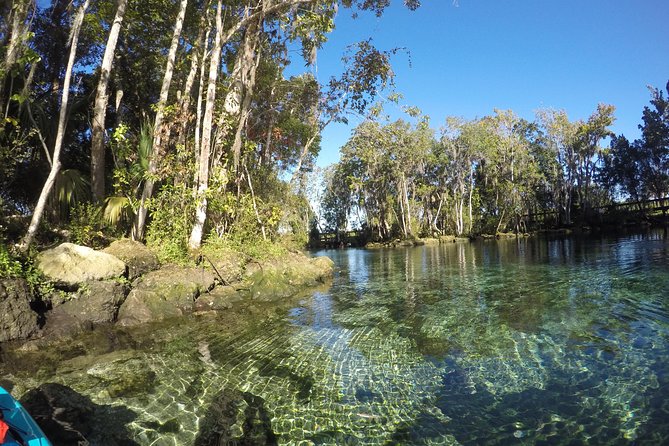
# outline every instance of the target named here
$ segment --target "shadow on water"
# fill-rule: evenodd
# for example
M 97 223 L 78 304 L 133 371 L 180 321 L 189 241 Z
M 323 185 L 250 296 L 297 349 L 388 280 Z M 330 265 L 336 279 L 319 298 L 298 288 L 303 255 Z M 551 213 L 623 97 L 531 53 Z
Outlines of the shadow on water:
M 20 399 L 21 403 L 36 421 L 54 446 L 89 445 L 122 446 L 133 446 L 139 444 L 131 439 L 131 435 L 126 426 L 138 417 L 135 413 L 127 408 L 107 405 L 97 405 L 89 398 L 78 393 L 69 387 L 53 383 L 47 383 L 29 391 Z
M 264 399 L 248 392 L 241 392 L 237 390 L 224 390 L 218 394 L 208 408 L 204 417 L 200 424 L 200 429 L 194 443 L 195 446 L 234 446 L 277 445 L 277 439 L 272 429 L 270 417 L 264 405 Z

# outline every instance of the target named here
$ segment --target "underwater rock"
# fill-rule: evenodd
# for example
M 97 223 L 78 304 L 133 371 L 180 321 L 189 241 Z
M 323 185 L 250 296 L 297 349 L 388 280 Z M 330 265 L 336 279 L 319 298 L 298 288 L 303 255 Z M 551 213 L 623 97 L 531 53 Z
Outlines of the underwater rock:
M 106 357 L 101 357 L 99 361 L 94 365 L 86 370 L 86 375 L 93 377 L 103 382 L 106 393 L 113 399 L 150 393 L 157 383 L 156 380 L 156 373 L 149 367 L 147 363 L 140 358 L 134 357 L 123 351 L 119 351 L 111 354 Z
M 111 279 L 120 277 L 125 274 L 126 267 L 125 263 L 113 255 L 99 251 L 95 251 L 91 248 L 70 243 L 64 243 L 55 248 L 41 252 L 37 257 L 37 267 L 43 274 L 58 285 L 71 288 L 88 281 Z
M 113 242 L 109 247 L 105 248 L 102 252 L 110 254 L 115 256 L 127 264 L 128 272 L 128 279 L 133 280 L 142 275 L 158 269 L 160 265 L 157 255 L 143 244 L 139 242 L 128 239 L 121 239 Z
M 133 284 L 134 288 L 121 306 L 118 316 L 118 324 L 128 326 L 180 316 L 193 311 L 196 298 L 202 293 L 212 289 L 214 285 L 214 277 L 211 272 L 202 268 L 193 268 L 173 266 L 169 266 L 149 273 L 136 280 Z
M 63 385 L 52 383 L 47 383 L 26 393 L 20 400 L 22 404 L 40 426 L 54 446 L 67 445 L 79 445 L 134 446 L 138 444 L 130 438 L 126 425 L 136 418 L 136 414 L 126 408 L 117 406 L 103 406 L 95 404 L 88 398 Z
M 38 315 L 31 308 L 30 304 L 33 299 L 25 279 L 8 279 L 0 281 L 0 342 L 15 340 L 22 340 L 27 339 L 38 331 Z
M 240 445 L 277 445 L 277 439 L 272 429 L 270 417 L 264 406 L 264 399 L 247 392 L 241 392 L 237 390 L 225 390 L 216 396 L 204 415 L 200 424 L 200 429 L 194 443 L 195 446 Z

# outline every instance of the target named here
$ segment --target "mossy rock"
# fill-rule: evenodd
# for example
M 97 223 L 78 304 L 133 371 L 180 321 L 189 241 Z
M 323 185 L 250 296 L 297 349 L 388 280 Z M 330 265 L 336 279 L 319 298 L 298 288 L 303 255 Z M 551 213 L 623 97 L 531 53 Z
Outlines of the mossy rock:
M 264 301 L 275 301 L 295 295 L 302 289 L 323 283 L 331 277 L 334 269 L 334 262 L 327 257 L 309 258 L 301 254 L 292 254 L 279 261 L 274 261 L 261 264 L 260 269 L 256 270 L 248 279 L 250 291 L 252 298 Z
M 105 391 L 111 398 L 126 397 L 145 394 L 150 392 L 156 384 L 156 373 L 149 367 L 147 363 L 140 358 L 123 351 L 117 353 L 113 353 L 106 357 L 102 357 L 98 362 L 86 371 L 87 376 L 97 379 L 105 383 Z
M 226 285 L 232 284 L 238 282 L 242 279 L 244 273 L 245 267 L 249 261 L 249 257 L 230 249 L 218 249 L 212 252 L 208 252 L 203 255 L 203 265 L 215 275 L 216 279 Z
M 76 287 L 82 283 L 94 280 L 104 280 L 118 278 L 125 274 L 126 266 L 124 262 L 113 255 L 100 251 L 96 251 L 91 248 L 70 243 L 63 243 L 57 247 L 40 253 L 37 257 L 37 267 L 44 275 L 58 285 L 68 288 Z
M 207 311 L 214 310 L 216 311 L 232 309 L 236 305 L 237 305 L 244 300 L 244 293 L 231 286 L 218 286 L 210 292 L 202 295 L 195 301 L 195 311 Z
M 0 342 L 27 339 L 38 332 L 38 315 L 32 310 L 31 305 L 33 298 L 25 279 L 6 279 L 0 281 Z
M 215 280 L 211 271 L 201 268 L 196 268 L 173 266 L 169 266 L 149 273 L 132 283 L 134 287 L 121 307 L 118 316 L 118 324 L 126 326 L 135 325 L 179 316 L 193 311 L 195 301 L 201 293 L 211 290 L 214 286 Z
M 113 242 L 109 247 L 105 248 L 102 252 L 113 255 L 123 261 L 127 265 L 128 273 L 128 277 L 131 281 L 142 275 L 160 268 L 160 264 L 157 255 L 143 244 L 129 239 L 121 239 Z

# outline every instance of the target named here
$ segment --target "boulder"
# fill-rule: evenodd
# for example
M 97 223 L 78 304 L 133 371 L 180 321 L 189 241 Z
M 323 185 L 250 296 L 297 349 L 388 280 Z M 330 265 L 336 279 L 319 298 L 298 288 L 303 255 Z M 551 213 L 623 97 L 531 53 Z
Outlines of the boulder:
M 72 293 L 69 299 L 54 308 L 46 316 L 45 333 L 50 336 L 61 336 L 70 335 L 90 329 L 96 325 L 115 321 L 119 309 L 126 297 L 128 289 L 127 285 L 112 281 L 95 281 L 82 284 L 76 293 Z
M 196 298 L 202 293 L 213 288 L 215 280 L 212 272 L 203 268 L 196 268 L 173 266 L 169 266 L 149 273 L 136 280 L 133 284 L 134 287 L 119 310 L 118 321 L 120 325 L 129 326 L 178 316 L 193 311 Z
M 89 281 L 111 279 L 120 277 L 125 274 L 126 267 L 125 263 L 113 255 L 82 246 L 69 243 L 64 243 L 55 248 L 41 252 L 37 258 L 37 267 L 44 275 L 58 285 L 68 287 L 75 287 L 82 283 Z
M 128 279 L 133 280 L 142 275 L 158 269 L 160 265 L 157 255 L 143 244 L 129 239 L 121 239 L 113 242 L 109 247 L 105 248 L 102 252 L 110 254 L 121 260 L 127 265 L 128 271 Z
M 211 269 L 216 278 L 225 285 L 229 285 L 241 281 L 245 267 L 249 259 L 241 253 L 231 250 L 218 249 L 214 252 L 203 255 L 202 261 L 204 266 Z
M 0 281 L 0 342 L 15 340 L 22 340 L 27 339 L 38 332 L 38 314 L 32 310 L 30 304 L 33 299 L 25 279 L 6 279 Z
M 206 311 L 215 310 L 217 311 L 231 309 L 236 304 L 244 300 L 243 292 L 238 290 L 231 286 L 218 286 L 210 292 L 202 295 L 195 301 L 195 311 Z
M 275 301 L 295 295 L 304 288 L 323 283 L 332 276 L 334 263 L 327 257 L 309 258 L 301 254 L 292 254 L 280 260 L 265 263 L 248 278 L 250 285 L 250 291 L 253 299 L 264 301 Z

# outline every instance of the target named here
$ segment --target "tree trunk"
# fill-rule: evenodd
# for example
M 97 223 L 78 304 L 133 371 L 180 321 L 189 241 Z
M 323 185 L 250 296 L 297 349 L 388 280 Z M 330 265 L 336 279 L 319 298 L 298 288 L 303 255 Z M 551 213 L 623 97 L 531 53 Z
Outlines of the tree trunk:
M 94 113 L 91 130 L 91 190 L 94 201 L 103 201 L 105 193 L 105 122 L 108 99 L 107 89 L 109 81 L 111 69 L 120 31 L 126 8 L 127 0 L 119 0 L 115 17 L 110 30 L 100 70 L 100 78 L 98 83 L 94 107 Z
M 6 104 L 8 105 L 12 91 L 5 98 L 5 82 L 12 68 L 18 59 L 20 54 L 20 44 L 24 37 L 28 12 L 33 2 L 32 0 L 15 0 L 12 4 L 9 20 L 11 27 L 9 31 L 9 41 L 6 48 L 5 55 L 5 59 L 1 68 L 0 66 L 0 111 L 4 113 Z
M 472 200 L 474 185 L 474 176 L 473 163 L 470 163 L 470 174 L 469 195 L 468 199 L 469 221 L 469 228 L 468 232 L 471 237 L 473 229 L 473 219 Z
M 196 208 L 195 221 L 190 236 L 188 244 L 190 249 L 198 249 L 201 244 L 206 217 L 207 207 L 206 191 L 208 187 L 209 167 L 209 163 L 211 148 L 212 127 L 216 94 L 216 84 L 218 77 L 219 68 L 221 56 L 223 24 L 222 23 L 222 0 L 218 0 L 217 4 L 216 23 L 216 34 L 210 62 L 205 110 L 203 118 L 201 144 L 200 151 L 198 175 L 198 186 L 196 198 Z
M 239 167 L 241 153 L 242 139 L 242 133 L 249 115 L 249 109 L 255 84 L 256 73 L 260 60 L 260 55 L 256 53 L 261 30 L 263 17 L 261 16 L 257 23 L 251 23 L 247 29 L 243 45 L 241 58 L 239 59 L 242 64 L 240 74 L 243 97 L 239 114 L 239 118 L 232 149 L 234 163 L 234 167 L 238 177 L 240 176 Z
M 46 181 L 41 192 L 36 206 L 27 232 L 19 246 L 20 252 L 26 252 L 30 246 L 36 233 L 44 211 L 47 200 L 52 190 L 61 167 L 60 154 L 66 125 L 70 86 L 73 66 L 75 61 L 79 35 L 84 16 L 89 4 L 89 0 L 85 0 L 79 9 L 72 25 L 70 40 L 70 52 L 63 85 L 57 132 L 54 146 L 51 169 Z
M 203 97 L 206 71 L 206 66 L 207 54 L 209 50 L 208 46 L 211 29 L 208 29 L 205 37 L 201 60 L 199 82 L 197 96 L 196 112 L 195 139 L 194 137 L 195 145 L 195 166 L 199 166 L 199 161 L 201 146 L 201 138 L 202 110 Z M 194 174 L 193 188 L 194 188 L 193 192 L 196 193 L 198 185 L 198 178 L 199 172 L 196 168 Z
M 149 161 L 147 176 L 145 181 L 140 204 L 133 229 L 132 238 L 140 241 L 144 239 L 145 227 L 147 215 L 146 201 L 152 196 L 153 192 L 154 182 L 153 178 L 157 172 L 160 153 L 162 128 L 162 123 L 164 116 L 164 109 L 167 101 L 173 73 L 177 49 L 185 16 L 188 0 L 181 0 L 170 48 L 168 55 L 166 68 L 162 83 L 154 124 L 154 131 L 152 148 Z

